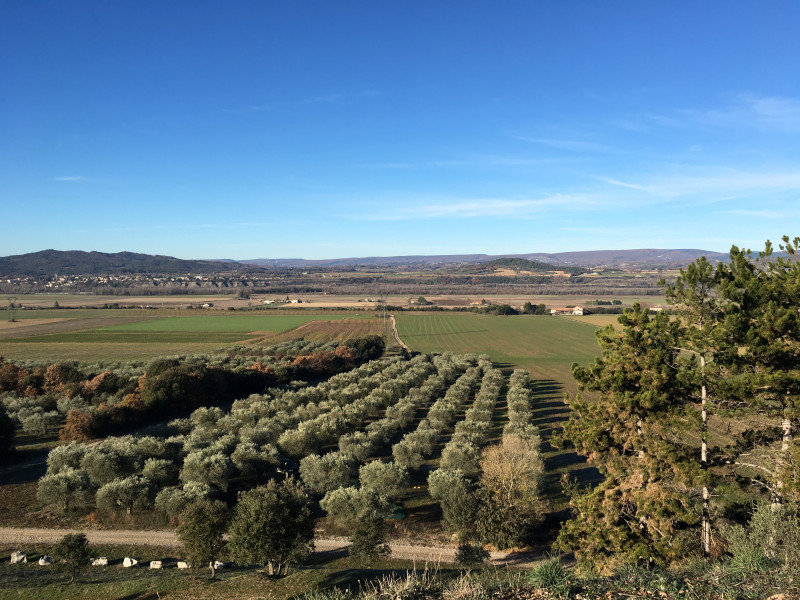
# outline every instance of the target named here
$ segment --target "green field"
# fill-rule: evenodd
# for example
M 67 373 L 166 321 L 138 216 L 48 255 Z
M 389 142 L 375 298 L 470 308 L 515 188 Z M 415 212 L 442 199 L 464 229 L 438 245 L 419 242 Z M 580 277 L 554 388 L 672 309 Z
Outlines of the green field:
M 177 316 L 170 310 L 165 317 L 162 311 L 118 310 L 43 310 L 27 312 L 20 325 L 31 319 L 62 319 L 56 323 L 43 323 L 27 330 L 25 335 L 0 340 L 0 356 L 11 359 L 55 361 L 72 360 L 121 360 L 150 358 L 161 355 L 206 352 L 222 346 L 252 339 L 265 332 L 283 332 L 312 321 L 330 321 L 346 319 L 373 318 L 350 313 L 322 314 L 315 313 L 295 314 L 234 314 L 223 312 L 197 315 L 183 310 Z
M 572 362 L 586 363 L 599 355 L 599 348 L 595 336 L 596 326 L 590 323 L 578 322 L 568 318 L 544 316 L 520 316 L 504 317 L 466 313 L 432 312 L 428 313 L 400 313 L 396 315 L 398 332 L 402 340 L 412 349 L 422 352 L 486 353 L 499 366 L 519 367 L 530 371 L 533 379 L 554 381 L 562 385 L 565 392 L 574 393 L 575 385 L 571 375 Z
M 280 314 L 228 315 L 223 313 L 214 315 L 192 316 L 182 316 L 155 318 L 151 320 L 115 325 L 103 328 L 102 331 L 155 332 L 252 332 L 261 331 L 278 332 L 292 329 L 312 320 L 340 320 L 346 318 L 366 318 L 346 314 L 330 315 L 284 315 Z

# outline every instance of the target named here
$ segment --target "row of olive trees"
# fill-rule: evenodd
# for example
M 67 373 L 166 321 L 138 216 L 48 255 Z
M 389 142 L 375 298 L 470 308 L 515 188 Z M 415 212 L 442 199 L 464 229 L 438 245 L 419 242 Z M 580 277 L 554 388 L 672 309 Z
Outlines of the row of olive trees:
M 379 447 L 386 445 L 393 434 L 411 423 L 418 408 L 431 404 L 434 398 L 439 398 L 429 412 L 439 403 L 437 413 L 441 416 L 443 412 L 442 394 L 466 385 L 462 375 L 453 385 L 454 380 L 466 370 L 471 373 L 469 387 L 474 386 L 477 376 L 477 357 L 446 355 L 434 357 L 437 373 L 431 376 L 418 388 L 412 389 L 407 396 L 386 410 L 384 418 L 370 424 L 366 431 L 353 433 L 340 439 L 340 450 L 320 457 L 315 456 L 307 457 L 301 464 L 301 474 L 305 482 L 317 492 L 325 494 L 320 503 L 331 523 L 348 533 L 351 542 L 350 554 L 365 560 L 388 553 L 385 541 L 387 530 L 386 519 L 391 516 L 401 493 L 408 486 L 409 474 L 407 467 L 397 462 L 372 461 L 355 469 Z M 450 407 L 458 393 L 451 393 L 447 402 Z
M 421 466 L 427 456 L 431 455 L 438 446 L 440 437 L 445 430 L 452 425 L 459 411 L 472 399 L 475 388 L 481 375 L 481 368 L 476 365 L 467 369 L 465 373 L 459 377 L 447 391 L 444 396 L 438 399 L 430 408 L 425 418 L 419 424 L 415 430 L 408 433 L 392 448 L 392 454 L 396 463 L 410 470 L 416 470 Z
M 479 391 L 476 393 L 472 406 L 466 411 L 464 419 L 456 424 L 454 434 L 443 449 L 440 464 L 440 468 L 459 469 L 470 475 L 477 473 L 480 468 L 480 453 L 488 438 L 492 427 L 492 420 L 495 406 L 505 381 L 504 377 L 500 371 L 491 367 L 491 363 L 482 363 L 484 374 Z
M 533 397 L 529 372 L 522 369 L 516 369 L 509 378 L 509 388 L 506 396 L 508 412 L 507 417 L 508 421 L 503 430 L 503 436 L 516 435 L 539 443 L 539 430 L 532 422 L 533 416 Z
M 207 494 L 214 490 L 225 490 L 233 477 L 256 479 L 272 473 L 281 460 L 276 444 L 281 435 L 304 421 L 324 416 L 362 398 L 385 381 L 401 375 L 411 367 L 408 362 L 393 359 L 386 361 L 374 361 L 350 372 L 335 376 L 319 386 L 282 393 L 278 392 L 269 398 L 255 396 L 236 402 L 229 413 L 217 408 L 201 409 L 192 414 L 185 426 L 184 450 L 185 456 L 180 476 L 183 488 L 168 488 L 159 493 L 155 500 L 156 507 L 170 514 L 188 498 Z
M 329 411 L 309 420 L 304 420 L 296 428 L 283 432 L 278 440 L 278 447 L 290 457 L 299 458 L 313 453 L 327 445 L 334 444 L 344 433 L 357 429 L 366 418 L 375 416 L 382 410 L 398 401 L 413 387 L 419 386 L 435 369 L 427 356 L 421 355 L 406 363 L 398 363 L 402 368 L 402 372 L 387 374 L 387 379 L 378 387 L 367 395 L 341 406 L 334 407 Z
M 419 387 L 411 389 L 407 395 L 395 404 L 386 408 L 384 417 L 369 424 L 365 430 L 348 433 L 339 438 L 339 450 L 320 455 L 314 454 L 304 457 L 300 463 L 300 475 L 305 485 L 315 493 L 322 494 L 337 488 L 354 485 L 358 477 L 358 468 L 381 447 L 387 444 L 393 434 L 407 425 L 413 418 L 419 407 L 430 402 L 435 395 L 443 391 L 444 383 L 440 375 L 433 374 Z
M 324 384 L 325 392 L 308 388 L 282 395 L 292 397 L 296 415 L 279 409 L 277 402 L 254 399 L 250 403 L 240 402 L 228 413 L 217 407 L 199 409 L 177 425 L 186 433 L 165 439 L 143 438 L 138 441 L 132 437 L 109 438 L 91 447 L 76 443 L 54 449 L 48 461 L 48 471 L 39 484 L 39 501 L 58 504 L 63 510 L 88 504 L 94 499 L 99 510 L 104 513 L 127 512 L 155 507 L 173 516 L 187 502 L 226 490 L 233 478 L 255 479 L 269 475 L 280 463 L 279 451 L 274 443 L 284 431 L 302 421 L 303 417 L 314 419 L 342 409 L 340 403 L 357 402 L 371 389 L 380 389 L 382 383 L 406 376 L 413 379 L 416 369 L 425 371 L 430 363 L 421 358 L 415 362 L 395 360 L 366 365 L 355 370 L 369 375 L 353 383 L 353 375 L 333 378 Z M 336 400 L 325 399 L 345 389 L 353 393 L 338 394 Z M 257 418 L 259 408 L 265 416 Z
M 48 455 L 46 473 L 39 481 L 37 497 L 42 503 L 57 504 L 64 510 L 88 503 L 95 494 L 99 508 L 111 510 L 121 508 L 129 512 L 134 508 L 150 506 L 158 488 L 177 482 L 179 465 L 182 457 L 182 441 L 178 438 L 161 439 L 149 436 L 139 438 L 126 436 L 117 438 L 109 438 L 95 445 L 91 446 L 76 442 L 54 448 Z
M 368 424 L 365 429 L 347 433 L 339 437 L 338 450 L 321 455 L 315 454 L 304 457 L 300 464 L 300 474 L 305 484 L 314 492 L 322 494 L 337 488 L 354 485 L 358 477 L 358 467 L 379 449 L 389 443 L 396 432 L 406 428 L 421 407 L 428 405 L 445 392 L 456 377 L 464 371 L 471 359 L 455 361 L 452 355 L 432 357 L 437 372 L 431 375 L 418 387 L 410 389 L 407 395 L 385 409 L 384 417 Z
M 540 439 L 537 428 L 531 423 L 532 415 L 530 381 L 527 371 L 518 370 L 511 376 L 507 394 L 508 420 L 501 443 L 489 446 L 480 453 L 477 474 L 444 464 L 428 476 L 429 494 L 439 502 L 442 509 L 444 528 L 453 533 L 462 544 L 477 542 L 490 544 L 502 548 L 527 545 L 532 529 L 541 519 L 542 510 L 538 495 L 538 489 L 544 468 L 540 452 Z

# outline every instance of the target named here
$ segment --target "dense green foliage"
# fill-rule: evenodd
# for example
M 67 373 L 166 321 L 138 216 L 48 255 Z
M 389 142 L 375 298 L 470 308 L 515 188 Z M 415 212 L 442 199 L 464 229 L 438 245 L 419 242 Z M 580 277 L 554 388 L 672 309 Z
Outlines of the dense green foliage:
M 288 566 L 301 563 L 311 553 L 314 528 L 310 500 L 300 484 L 293 478 L 279 483 L 273 479 L 265 486 L 253 489 L 243 494 L 237 504 L 230 528 L 229 548 L 234 559 L 242 564 L 257 564 L 266 565 L 270 573 L 285 571 Z
M 679 376 L 678 325 L 662 312 L 652 317 L 636 304 L 632 311 L 621 316 L 622 333 L 610 326 L 598 332 L 598 339 L 604 354 L 587 367 L 574 366 L 573 372 L 583 391 L 571 403 L 572 412 L 563 436 L 600 469 L 606 480 L 597 487 L 572 498 L 577 517 L 565 523 L 559 538 L 561 547 L 575 551 L 579 560 L 599 568 L 612 568 L 621 563 L 647 559 L 665 561 L 685 554 L 687 550 L 678 543 L 680 531 L 698 522 L 688 493 L 696 485 L 699 472 L 692 451 L 682 440 L 681 432 L 690 417 L 687 388 Z
M 88 564 L 91 556 L 86 535 L 82 534 L 67 534 L 53 547 L 52 551 L 54 560 L 53 567 L 60 572 L 70 575 L 72 581 L 74 582 L 75 576 L 85 568 Z
M 211 578 L 215 577 L 215 564 L 225 546 L 223 536 L 227 529 L 230 516 L 226 504 L 218 501 L 213 502 L 206 499 L 200 499 L 188 505 L 180 514 L 181 522 L 177 529 L 178 538 L 183 545 L 185 555 L 189 563 L 196 567 L 208 563 L 211 570 Z

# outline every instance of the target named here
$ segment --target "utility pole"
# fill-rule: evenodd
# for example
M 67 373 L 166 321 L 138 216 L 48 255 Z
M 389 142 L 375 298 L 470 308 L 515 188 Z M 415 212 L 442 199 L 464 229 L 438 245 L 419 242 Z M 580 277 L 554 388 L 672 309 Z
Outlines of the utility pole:
M 9 322 L 16 322 L 15 313 L 15 303 L 17 299 L 17 298 L 12 296 L 8 298 L 9 302 L 9 311 L 10 315 Z

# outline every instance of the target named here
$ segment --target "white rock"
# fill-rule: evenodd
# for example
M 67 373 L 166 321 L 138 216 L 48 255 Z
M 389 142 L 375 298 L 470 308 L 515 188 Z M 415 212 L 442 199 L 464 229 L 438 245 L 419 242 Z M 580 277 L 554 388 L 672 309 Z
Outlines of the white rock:
M 108 561 L 107 557 L 100 557 L 92 559 L 91 564 L 93 566 L 106 566 L 108 565 Z
M 44 555 L 39 559 L 38 564 L 41 566 L 46 566 L 52 564 L 52 559 L 53 558 L 48 555 Z
M 11 555 L 11 564 L 23 563 L 27 563 L 27 556 L 25 553 L 18 551 L 14 551 Z
M 188 563 L 187 562 L 179 561 L 177 563 L 177 568 L 180 569 L 186 569 L 190 568 Z
M 214 561 L 213 564 L 214 569 L 219 570 L 217 569 L 222 569 L 226 567 L 226 563 L 218 561 Z M 209 562 L 209 566 L 213 565 Z
M 162 567 L 162 561 L 161 561 L 153 560 L 155 561 L 150 561 L 149 568 L 152 569 L 161 569 Z
M 123 567 L 127 568 L 132 567 L 138 564 L 138 560 L 135 559 L 130 557 L 125 557 L 123 561 Z

